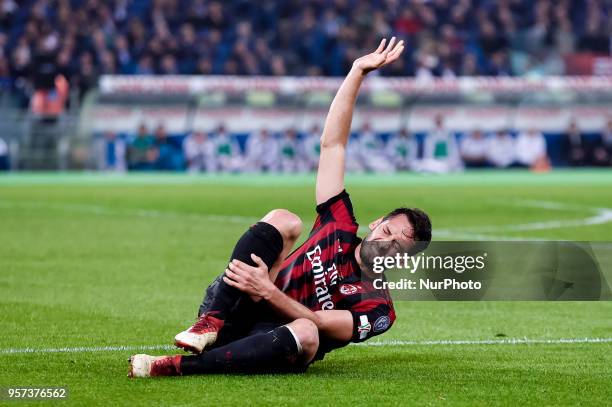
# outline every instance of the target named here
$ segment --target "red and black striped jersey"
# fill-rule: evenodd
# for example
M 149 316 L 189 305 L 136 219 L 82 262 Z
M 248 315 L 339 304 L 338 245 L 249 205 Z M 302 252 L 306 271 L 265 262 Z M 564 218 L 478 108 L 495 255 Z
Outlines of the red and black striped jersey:
M 316 207 L 318 216 L 307 240 L 286 258 L 282 264 L 275 283 L 288 296 L 314 311 L 337 309 L 351 311 L 354 320 L 353 341 L 358 342 L 386 331 L 396 319 L 392 301 L 388 291 L 375 288 L 369 279 L 363 278 L 361 270 L 355 258 L 355 250 L 362 240 L 357 237 L 358 227 L 349 195 L 346 191 L 342 192 Z

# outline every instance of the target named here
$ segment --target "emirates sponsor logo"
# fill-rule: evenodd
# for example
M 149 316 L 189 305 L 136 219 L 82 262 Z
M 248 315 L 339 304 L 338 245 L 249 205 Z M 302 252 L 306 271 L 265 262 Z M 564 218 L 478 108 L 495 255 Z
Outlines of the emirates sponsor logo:
M 315 284 L 315 293 L 322 310 L 330 310 L 334 308 L 334 304 L 331 298 L 326 280 L 329 273 L 330 279 L 330 285 L 336 284 L 338 275 L 335 263 L 326 270 L 324 269 L 320 254 L 322 253 L 320 245 L 318 245 L 306 253 L 306 255 L 311 265 Z

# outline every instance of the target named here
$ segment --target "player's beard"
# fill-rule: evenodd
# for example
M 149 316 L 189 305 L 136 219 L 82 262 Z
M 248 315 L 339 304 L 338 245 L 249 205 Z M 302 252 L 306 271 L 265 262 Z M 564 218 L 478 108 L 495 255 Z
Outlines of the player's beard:
M 373 272 L 374 262 L 376 257 L 388 256 L 392 246 L 392 243 L 388 241 L 372 241 L 371 238 L 372 232 L 370 232 L 362 241 L 359 254 L 362 268 L 368 275 L 373 276 L 377 274 Z

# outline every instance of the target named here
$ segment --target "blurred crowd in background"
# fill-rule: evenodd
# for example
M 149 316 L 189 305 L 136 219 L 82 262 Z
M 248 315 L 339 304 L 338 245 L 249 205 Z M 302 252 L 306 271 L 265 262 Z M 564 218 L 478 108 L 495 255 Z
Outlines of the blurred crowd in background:
M 425 133 L 411 133 L 405 127 L 391 133 L 376 133 L 367 122 L 351 134 L 347 150 L 346 169 L 351 172 L 387 173 L 409 171 L 438 173 L 458 171 L 468 168 L 526 168 L 536 171 L 547 171 L 553 166 L 581 167 L 585 166 L 612 167 L 612 116 L 598 133 L 583 133 L 575 120 L 571 121 L 564 133 L 546 136 L 534 128 L 521 131 L 502 130 L 487 132 L 477 129 L 470 132 L 457 132 L 445 127 L 444 118 L 439 114 L 434 120 L 433 130 Z M 309 131 L 299 132 L 293 127 L 279 133 L 262 128 L 249 134 L 231 134 L 222 123 L 210 131 L 199 130 L 186 134 L 169 134 L 164 123 L 143 123 L 131 134 L 108 131 L 94 137 L 91 151 L 92 167 L 102 171 L 122 172 L 131 171 L 186 171 L 196 173 L 294 173 L 315 171 L 319 161 L 321 128 L 315 124 Z M 12 156 L 8 143 L 0 136 L 0 171 L 9 170 Z
M 291 128 L 277 135 L 263 128 L 242 138 L 229 134 L 223 125 L 210 131 L 196 131 L 184 137 L 169 136 L 161 123 L 151 129 L 142 123 L 134 136 L 128 137 L 108 132 L 98 138 L 95 152 L 98 169 L 109 171 L 180 171 L 216 173 L 221 172 L 284 172 L 289 173 L 314 171 L 318 165 L 321 129 L 317 126 L 302 134 Z M 466 168 L 498 168 L 521 167 L 539 171 L 548 170 L 551 165 L 549 147 L 544 136 L 539 131 L 532 129 L 516 134 L 506 131 L 499 131 L 489 134 L 476 130 L 460 135 L 445 128 L 443 118 L 439 115 L 435 120 L 435 129 L 427 134 L 413 135 L 405 129 L 383 136 L 374 132 L 367 123 L 352 136 L 348 145 L 346 165 L 349 172 L 371 172 L 380 173 L 402 171 L 437 172 L 457 171 Z M 560 154 L 564 164 L 572 166 L 612 166 L 612 118 L 599 135 L 584 135 L 573 120 L 563 137 Z
M 564 73 L 563 57 L 578 51 L 610 56 L 610 40 L 612 32 L 612 4 L 606 0 L 266 0 L 257 1 L 237 0 L 214 1 L 199 0 L 0 0 L 0 82 L 25 98 L 33 89 L 57 88 L 56 75 L 60 74 L 82 94 L 96 85 L 100 74 L 145 74 L 314 75 L 336 76 L 345 74 L 354 59 L 365 51 L 374 49 L 382 37 L 396 35 L 406 40 L 407 46 L 401 61 L 382 71 L 382 75 L 411 75 L 420 78 L 484 75 L 551 75 Z

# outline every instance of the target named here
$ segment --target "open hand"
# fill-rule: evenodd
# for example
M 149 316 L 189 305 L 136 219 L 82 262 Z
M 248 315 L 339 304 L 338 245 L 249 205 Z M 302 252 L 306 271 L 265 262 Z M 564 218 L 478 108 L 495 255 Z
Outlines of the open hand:
M 382 40 L 378 48 L 374 52 L 361 57 L 354 61 L 353 68 L 360 70 L 365 74 L 371 71 L 382 67 L 398 59 L 404 49 L 404 44 L 403 40 L 396 43 L 396 38 L 392 37 L 387 47 L 385 47 L 386 43 L 386 39 Z

